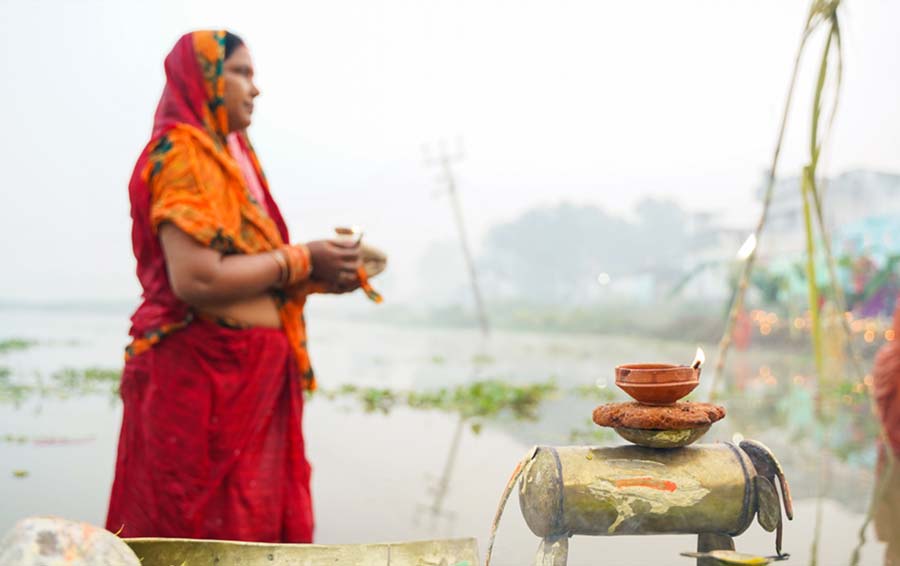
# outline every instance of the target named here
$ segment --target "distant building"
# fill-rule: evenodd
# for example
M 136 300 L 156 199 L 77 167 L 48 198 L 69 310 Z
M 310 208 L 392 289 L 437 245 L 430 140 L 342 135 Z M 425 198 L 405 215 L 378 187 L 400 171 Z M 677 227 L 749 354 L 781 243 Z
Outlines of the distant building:
M 686 256 L 685 272 L 684 277 L 688 278 L 680 295 L 688 299 L 707 300 L 723 300 L 731 295 L 731 273 L 736 265 L 736 254 L 751 232 L 749 228 L 734 228 L 722 227 L 714 224 L 715 215 L 711 213 L 698 213 L 693 215 L 690 230 L 690 245 L 691 253 Z
M 684 272 L 681 281 L 675 285 L 681 285 L 678 295 L 686 299 L 704 301 L 718 301 L 726 299 L 731 295 L 731 273 L 736 265 L 736 253 L 750 234 L 750 228 L 730 228 L 717 225 L 714 220 L 719 216 L 711 212 L 701 212 L 692 215 L 688 228 L 690 236 L 689 243 L 690 253 L 685 256 Z
M 835 255 L 847 253 L 857 255 L 864 252 L 889 253 L 900 253 L 900 175 L 860 170 L 844 173 L 832 179 L 819 182 L 826 228 L 832 240 Z M 776 181 L 767 222 L 759 247 L 759 257 L 762 262 L 802 259 L 806 250 L 806 236 L 799 176 Z M 758 189 L 758 199 L 763 200 L 765 187 Z
M 890 256 L 900 255 L 900 175 L 858 170 L 820 181 L 824 220 L 834 254 L 839 258 L 846 255 L 856 258 L 864 255 L 880 265 Z M 692 274 L 679 295 L 691 299 L 717 299 L 730 296 L 736 266 L 736 253 L 751 232 L 750 228 L 734 229 L 715 226 L 712 215 L 702 213 L 694 215 L 691 228 L 691 252 L 684 267 L 685 273 Z M 777 180 L 767 222 L 758 246 L 758 266 L 784 275 L 793 291 L 806 292 L 806 284 L 803 280 L 803 271 L 796 269 L 806 257 L 806 237 L 799 177 Z M 820 260 L 819 278 L 822 284 L 827 283 L 827 272 Z M 758 199 L 763 200 L 765 183 L 757 191 Z

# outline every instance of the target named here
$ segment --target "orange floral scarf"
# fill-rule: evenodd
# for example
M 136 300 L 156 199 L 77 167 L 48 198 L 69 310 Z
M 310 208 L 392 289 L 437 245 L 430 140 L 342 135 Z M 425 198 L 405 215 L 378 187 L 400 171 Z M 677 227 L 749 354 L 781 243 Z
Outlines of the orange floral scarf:
M 139 165 L 139 176 L 149 191 L 150 227 L 155 235 L 161 223 L 170 222 L 204 245 L 226 254 L 250 254 L 274 250 L 287 243 L 287 230 L 276 208 L 274 218 L 252 196 L 238 164 L 228 152 L 225 139 L 228 130 L 224 99 L 224 31 L 200 31 L 185 36 L 166 60 L 167 84 L 157 113 L 154 137 Z M 316 283 L 308 281 L 288 290 L 273 290 L 283 329 L 288 338 L 307 388 L 315 389 L 316 384 L 306 347 L 306 336 L 303 310 L 306 298 L 310 293 L 323 290 Z M 153 328 L 137 337 L 126 350 L 126 358 L 140 354 L 169 334 L 190 323 L 194 315 L 189 311 L 186 317 Z M 245 135 L 241 134 L 241 141 L 270 200 L 269 189 L 255 153 Z M 202 77 L 202 91 L 198 80 L 197 74 Z

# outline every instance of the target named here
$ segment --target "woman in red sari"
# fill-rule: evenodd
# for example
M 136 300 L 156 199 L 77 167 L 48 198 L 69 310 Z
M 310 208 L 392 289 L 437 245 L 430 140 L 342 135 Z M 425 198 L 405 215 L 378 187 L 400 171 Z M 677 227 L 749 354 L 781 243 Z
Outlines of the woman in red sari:
M 285 223 L 273 199 L 245 131 L 250 124 L 256 90 L 249 52 L 238 37 L 223 31 L 200 31 L 182 36 L 165 60 L 167 82 L 157 109 L 151 139 L 137 162 L 129 187 L 133 221 L 132 240 L 144 299 L 134 315 L 121 388 L 124 413 L 106 528 L 127 537 L 154 536 L 277 542 L 311 542 L 313 529 L 309 466 L 305 458 L 302 431 L 303 389 L 316 387 L 306 348 L 303 305 L 312 292 L 347 292 L 358 287 L 358 245 L 339 241 L 320 241 L 291 245 Z

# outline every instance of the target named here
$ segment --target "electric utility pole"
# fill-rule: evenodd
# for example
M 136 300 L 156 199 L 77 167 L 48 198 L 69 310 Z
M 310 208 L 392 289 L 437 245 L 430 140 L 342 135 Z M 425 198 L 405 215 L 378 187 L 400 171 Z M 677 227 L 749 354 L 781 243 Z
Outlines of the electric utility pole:
M 453 174 L 452 165 L 461 161 L 463 157 L 461 140 L 457 139 L 457 151 L 451 156 L 442 140 L 438 145 L 438 157 L 430 157 L 427 147 L 423 147 L 426 166 L 432 167 L 436 166 L 440 168 L 442 176 L 438 180 L 444 187 L 448 194 L 451 205 L 470 279 L 481 329 L 485 338 L 489 333 L 489 324 L 478 282 L 475 265 L 470 249 L 464 223 L 462 210 L 458 195 L 455 179 Z

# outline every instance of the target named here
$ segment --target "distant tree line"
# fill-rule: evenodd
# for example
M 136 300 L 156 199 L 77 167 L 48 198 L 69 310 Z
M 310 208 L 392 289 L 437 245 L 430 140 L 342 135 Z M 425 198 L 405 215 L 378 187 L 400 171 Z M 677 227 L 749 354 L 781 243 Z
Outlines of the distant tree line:
M 511 298 L 527 298 L 533 302 L 565 303 L 581 299 L 598 285 L 597 277 L 604 272 L 612 278 L 681 269 L 689 247 L 691 224 L 691 216 L 673 201 L 652 199 L 642 200 L 636 207 L 633 219 L 621 218 L 593 205 L 577 205 L 565 202 L 554 206 L 530 209 L 509 222 L 495 226 L 488 233 L 478 263 L 490 295 Z

